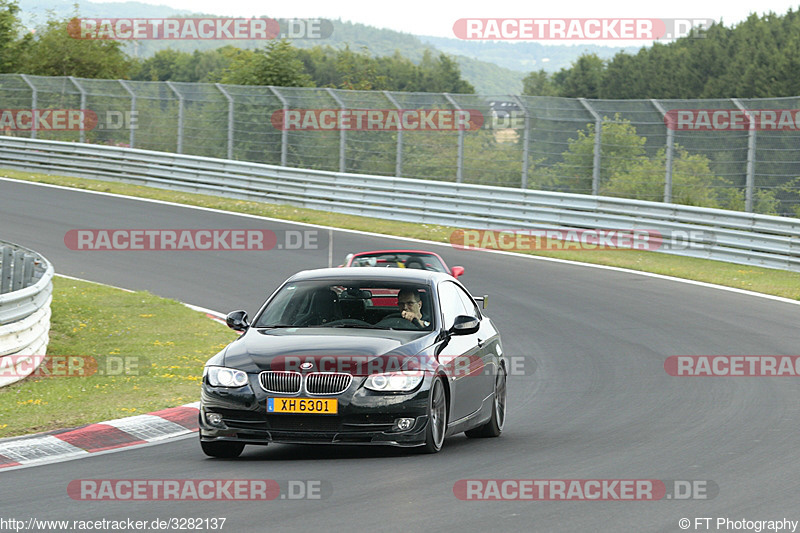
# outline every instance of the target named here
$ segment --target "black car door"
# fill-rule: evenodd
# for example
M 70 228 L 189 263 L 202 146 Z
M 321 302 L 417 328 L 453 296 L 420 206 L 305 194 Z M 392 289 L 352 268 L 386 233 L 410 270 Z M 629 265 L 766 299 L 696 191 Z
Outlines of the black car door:
M 439 361 L 447 367 L 451 396 L 450 423 L 456 421 L 473 413 L 480 408 L 484 393 L 482 384 L 484 372 L 481 349 L 478 344 L 479 332 L 463 335 L 450 335 L 438 354 Z M 438 294 L 444 327 L 446 331 L 451 329 L 457 316 L 473 314 L 465 308 L 460 293 L 461 289 L 454 282 L 444 281 L 438 285 Z

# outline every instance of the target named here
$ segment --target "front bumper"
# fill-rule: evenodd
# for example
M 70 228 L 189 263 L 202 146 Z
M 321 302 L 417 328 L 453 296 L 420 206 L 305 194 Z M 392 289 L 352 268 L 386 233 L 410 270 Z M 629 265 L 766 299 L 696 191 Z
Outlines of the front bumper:
M 252 377 L 249 384 L 235 389 L 218 387 L 203 384 L 199 417 L 200 437 L 202 441 L 234 441 L 248 444 L 289 443 L 384 445 L 410 447 L 424 444 L 428 422 L 427 409 L 431 379 L 428 375 L 418 388 L 408 393 L 379 393 L 363 388 L 364 377 L 355 378 L 348 389 L 335 397 L 338 401 L 338 415 L 290 414 L 267 413 L 266 406 L 267 398 L 297 398 L 306 396 L 266 393 L 258 384 L 257 377 Z M 405 430 L 392 429 L 397 418 L 414 418 L 412 428 Z M 208 421 L 208 413 L 221 414 L 222 422 L 214 425 Z

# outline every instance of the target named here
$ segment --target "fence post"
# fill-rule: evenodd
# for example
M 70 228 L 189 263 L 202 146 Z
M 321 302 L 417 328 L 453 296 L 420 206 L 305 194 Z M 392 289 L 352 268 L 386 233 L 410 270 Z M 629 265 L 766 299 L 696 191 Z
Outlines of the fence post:
M 598 195 L 599 191 L 599 185 L 601 158 L 601 154 L 602 142 L 601 138 L 602 134 L 602 120 L 600 116 L 589 104 L 585 98 L 578 98 L 581 104 L 591 113 L 595 120 L 595 135 L 593 165 L 592 190 L 592 195 Z
M 403 140 L 402 120 L 400 126 L 397 130 L 397 139 L 396 166 L 395 177 L 402 177 L 402 162 Z M 383 92 L 387 99 L 397 108 L 398 112 L 402 113 L 400 106 L 394 97 L 385 89 Z
M 523 155 L 522 168 L 521 189 L 527 189 L 527 184 L 529 164 L 529 143 L 530 117 L 528 111 L 521 99 L 516 95 L 512 95 L 512 97 L 523 111 L 524 115 Z
M 234 125 L 234 100 L 220 83 L 215 83 L 215 85 L 225 97 L 228 101 L 228 117 L 227 140 L 227 159 L 233 159 Z
M 26 74 L 19 74 L 25 83 L 29 86 L 32 91 L 31 110 L 37 109 L 38 103 L 38 90 L 29 79 Z M 37 130 L 35 127 L 31 127 L 30 139 L 37 139 Z
M 125 80 L 118 80 L 125 90 L 127 91 L 131 98 L 131 116 L 129 122 L 130 131 L 129 144 L 130 148 L 134 148 L 135 138 L 135 131 L 134 118 L 136 115 L 136 95 Z M 138 118 L 135 123 L 138 125 Z
M 346 161 L 345 157 L 346 141 L 346 131 L 340 121 L 339 123 L 340 135 L 339 158 L 339 172 L 346 172 Z M 340 107 L 341 110 L 346 110 L 345 104 L 331 88 L 326 88 L 327 91 Z
M 756 149 L 756 125 L 755 120 L 751 113 L 743 106 L 738 98 L 732 98 L 731 100 L 739 110 L 743 111 L 748 118 L 749 127 L 748 128 L 748 140 L 747 163 L 746 177 L 745 196 L 745 212 L 753 213 L 754 179 L 755 151 Z
M 674 127 L 667 118 L 667 112 L 657 100 L 651 99 L 650 101 L 654 106 L 662 115 L 667 129 L 666 136 L 666 167 L 664 193 L 664 203 L 672 203 L 672 176 L 674 145 Z
M 86 93 L 82 86 L 78 82 L 76 78 L 72 76 L 67 77 L 79 91 L 81 95 L 80 101 L 80 105 L 81 113 L 86 109 Z M 85 143 L 85 128 L 83 123 L 80 128 L 79 139 L 80 143 Z
M 286 126 L 286 122 L 287 114 L 289 109 L 288 102 L 273 86 L 267 86 L 270 90 L 280 101 L 283 107 L 283 126 L 281 136 L 281 166 L 287 166 L 288 154 L 288 130 Z
M 183 153 L 183 131 L 184 99 L 181 93 L 176 88 L 171 81 L 166 81 L 167 86 L 171 89 L 178 98 L 179 103 L 178 118 L 177 145 L 176 153 L 181 154 Z
M 456 179 L 457 183 L 462 183 L 463 179 L 463 167 L 464 145 L 464 129 L 459 127 L 458 138 L 457 172 Z M 461 108 L 448 93 L 443 93 L 443 95 L 456 110 L 461 110 Z

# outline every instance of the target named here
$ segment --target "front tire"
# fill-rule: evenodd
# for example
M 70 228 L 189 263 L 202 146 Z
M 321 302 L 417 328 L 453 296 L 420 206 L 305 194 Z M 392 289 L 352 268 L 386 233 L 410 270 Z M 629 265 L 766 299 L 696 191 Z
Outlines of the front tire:
M 465 435 L 470 438 L 485 438 L 498 437 L 502 432 L 505 421 L 506 413 L 506 375 L 505 370 L 501 365 L 496 379 L 494 396 L 492 406 L 492 414 L 490 420 L 485 424 L 474 429 L 465 431 Z
M 426 431 L 426 439 L 421 451 L 429 454 L 438 453 L 441 449 L 443 445 L 447 426 L 447 400 L 443 384 L 441 378 L 434 378 L 429 396 L 428 415 L 428 423 Z
M 218 458 L 226 458 L 230 459 L 238 457 L 242 452 L 245 446 L 243 443 L 226 441 L 201 441 L 200 442 L 203 452 L 208 456 Z

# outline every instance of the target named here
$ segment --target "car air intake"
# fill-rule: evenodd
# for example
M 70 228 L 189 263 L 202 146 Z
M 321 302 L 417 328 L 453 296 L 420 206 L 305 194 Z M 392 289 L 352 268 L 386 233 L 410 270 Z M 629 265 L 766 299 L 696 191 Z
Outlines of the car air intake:
M 342 393 L 349 387 L 352 381 L 352 375 L 344 373 L 326 373 L 318 372 L 316 373 L 309 373 L 306 377 L 306 389 L 309 394 L 326 395 L 333 395 Z
M 300 373 L 287 371 L 266 371 L 260 373 L 260 383 L 262 388 L 267 392 L 280 393 L 298 393 L 300 390 L 302 377 Z

